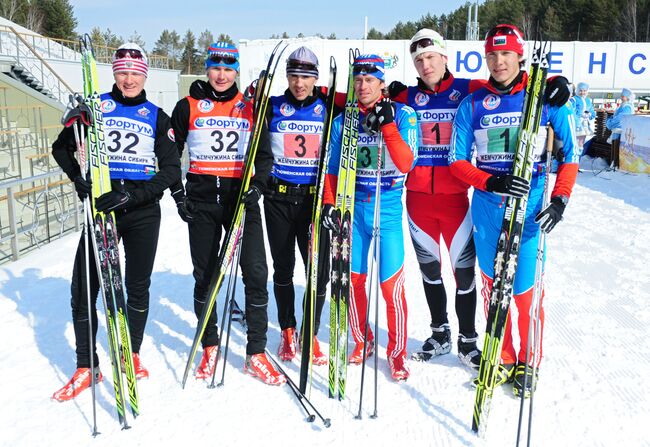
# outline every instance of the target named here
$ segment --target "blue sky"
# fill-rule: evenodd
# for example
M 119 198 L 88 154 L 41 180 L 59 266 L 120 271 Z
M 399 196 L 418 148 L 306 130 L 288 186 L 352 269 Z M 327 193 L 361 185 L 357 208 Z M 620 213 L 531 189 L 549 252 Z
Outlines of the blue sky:
M 467 0 L 429 1 L 409 1 L 407 8 L 396 8 L 402 2 L 380 0 L 370 1 L 328 0 L 324 2 L 261 0 L 223 2 L 218 0 L 207 1 L 195 0 L 109 0 L 103 1 L 71 0 L 78 21 L 77 32 L 88 32 L 97 25 L 103 30 L 110 28 L 113 32 L 126 38 L 136 30 L 143 36 L 147 50 L 151 50 L 163 29 L 175 30 L 182 36 L 187 29 L 192 29 L 197 36 L 207 28 L 216 36 L 221 33 L 229 34 L 234 40 L 264 38 L 286 31 L 292 37 L 301 32 L 306 35 L 335 33 L 338 38 L 361 38 L 363 33 L 364 16 L 368 16 L 369 26 L 384 32 L 389 30 L 399 21 L 417 20 L 426 13 L 439 15 L 450 12 L 464 4 Z M 327 6 L 312 7 L 316 4 Z

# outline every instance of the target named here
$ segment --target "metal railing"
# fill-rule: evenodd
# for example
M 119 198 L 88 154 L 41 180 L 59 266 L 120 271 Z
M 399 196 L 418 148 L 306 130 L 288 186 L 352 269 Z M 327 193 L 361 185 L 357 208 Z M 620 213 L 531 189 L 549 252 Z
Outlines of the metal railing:
M 82 207 L 72 184 L 59 169 L 52 171 L 28 178 L 0 182 L 0 204 L 7 204 L 0 207 L 0 263 L 16 260 L 24 253 L 41 246 L 68 233 L 76 231 L 80 228 Z
M 75 40 L 71 40 L 45 37 L 37 34 L 18 32 L 7 26 L 0 26 L 0 54 L 5 54 L 4 46 L 11 46 L 11 41 L 4 40 L 3 33 L 10 33 L 13 35 L 19 35 L 24 41 L 29 43 L 41 56 L 47 59 L 57 59 L 71 61 L 81 61 L 79 42 Z M 111 63 L 116 48 L 102 45 L 94 45 L 95 55 L 96 60 L 101 63 Z M 148 63 L 151 68 L 169 69 L 169 58 L 164 56 L 148 54 Z
M 0 29 L 0 54 L 14 57 L 17 65 L 22 67 L 33 77 L 55 98 L 61 103 L 65 103 L 67 96 L 73 93 L 73 89 L 57 74 L 47 62 L 37 49 L 26 40 L 24 33 L 19 33 L 12 27 L 4 27 L 4 30 Z

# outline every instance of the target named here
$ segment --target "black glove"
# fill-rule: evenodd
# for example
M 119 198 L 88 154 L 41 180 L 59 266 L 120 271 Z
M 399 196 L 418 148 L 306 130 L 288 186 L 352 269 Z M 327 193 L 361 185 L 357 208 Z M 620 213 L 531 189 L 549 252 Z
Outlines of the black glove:
M 92 191 L 92 183 L 90 179 L 84 179 L 81 175 L 77 175 L 74 179 L 74 185 L 78 196 L 81 201 L 85 200 Z
M 112 211 L 126 208 L 133 203 L 133 199 L 130 193 L 125 191 L 119 191 L 115 190 L 106 193 L 97 198 L 95 204 L 97 212 L 103 212 L 108 213 Z
M 93 117 L 90 107 L 84 102 L 82 96 L 73 97 L 73 95 L 69 95 L 69 102 L 63 115 L 60 123 L 65 127 L 69 127 L 77 121 L 81 121 L 86 126 L 91 126 Z
M 190 96 L 195 99 L 199 100 L 204 99 L 208 97 L 208 93 L 210 89 L 207 82 L 199 79 L 197 79 L 190 85 L 189 92 Z
M 402 92 L 407 89 L 407 86 L 405 85 L 399 81 L 394 81 L 389 84 L 389 85 L 387 89 L 388 90 L 388 94 L 390 98 L 394 98 L 400 94 Z
M 570 85 L 568 79 L 562 76 L 557 76 L 547 81 L 545 96 L 545 102 L 551 106 L 561 107 L 569 100 L 571 93 Z
M 242 201 L 247 209 L 251 209 L 259 200 L 261 197 L 261 192 L 259 188 L 255 185 L 251 185 L 249 189 L 244 194 L 242 197 Z
M 178 200 L 176 201 L 177 211 L 179 215 L 184 222 L 189 223 L 194 220 L 194 214 L 195 209 L 193 204 L 187 197 L 183 196 Z
M 548 206 L 538 213 L 535 218 L 535 222 L 540 224 L 540 230 L 546 233 L 550 233 L 558 222 L 560 222 L 568 200 L 565 196 L 554 196 L 551 200 Z
M 521 177 L 520 177 L 509 174 L 499 176 L 493 175 L 486 181 L 486 191 L 505 196 L 510 196 L 516 198 L 522 198 L 528 194 L 530 187 L 530 182 Z
M 378 132 L 380 128 L 394 121 L 394 112 L 391 100 L 387 98 L 383 98 L 374 105 L 373 110 L 369 111 L 364 122 L 364 129 L 371 134 Z
M 324 227 L 330 230 L 335 234 L 339 234 L 341 225 L 340 218 L 340 213 L 334 206 L 330 204 L 323 205 L 322 214 L 322 222 Z

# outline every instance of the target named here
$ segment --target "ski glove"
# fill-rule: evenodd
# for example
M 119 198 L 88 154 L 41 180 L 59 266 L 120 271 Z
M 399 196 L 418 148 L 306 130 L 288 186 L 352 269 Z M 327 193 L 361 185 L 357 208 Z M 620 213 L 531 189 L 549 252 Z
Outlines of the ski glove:
M 115 190 L 106 193 L 97 198 L 95 203 L 96 209 L 99 212 L 109 213 L 112 211 L 126 208 L 133 203 L 133 199 L 130 193 L 125 191 L 119 191 Z
M 68 106 L 64 112 L 62 117 L 61 122 L 65 127 L 71 127 L 75 122 L 80 121 L 83 125 L 87 126 L 91 126 L 93 117 L 92 112 L 88 105 L 84 103 L 81 103 L 75 107 Z
M 340 220 L 340 213 L 334 206 L 330 204 L 323 205 L 322 214 L 322 222 L 324 227 L 330 230 L 335 234 L 339 234 L 341 225 Z
M 92 191 L 92 183 L 90 179 L 84 179 L 81 175 L 77 175 L 74 179 L 74 185 L 78 196 L 81 201 L 85 200 Z
M 194 220 L 194 214 L 195 209 L 193 203 L 189 201 L 187 197 L 183 196 L 178 200 L 176 201 L 177 211 L 179 215 L 184 222 L 189 223 Z
M 365 130 L 372 134 L 378 132 L 380 128 L 394 121 L 394 112 L 391 100 L 387 98 L 381 98 L 375 105 L 372 111 L 369 111 L 366 117 L 364 124 Z
M 565 196 L 554 196 L 551 200 L 548 206 L 538 213 L 535 218 L 535 222 L 540 224 L 540 230 L 546 233 L 550 233 L 558 222 L 560 222 L 563 218 L 563 213 L 566 207 L 568 200 Z
M 195 99 L 199 100 L 207 98 L 209 89 L 207 82 L 199 79 L 197 79 L 190 85 L 189 92 L 191 97 Z
M 242 201 L 249 211 L 258 202 L 261 197 L 261 192 L 259 188 L 255 185 L 251 185 L 247 192 L 242 196 Z
M 561 107 L 568 101 L 571 95 L 571 92 L 568 79 L 562 76 L 557 76 L 549 80 L 548 79 L 545 94 L 545 102 L 551 106 Z
M 399 81 L 394 81 L 389 84 L 389 85 L 387 89 L 388 90 L 388 94 L 390 98 L 394 98 L 407 89 L 407 86 L 402 83 Z
M 495 193 L 499 195 L 508 196 L 516 198 L 522 198 L 528 194 L 530 187 L 530 182 L 521 177 L 509 174 L 507 175 L 493 175 L 486 181 L 486 191 Z

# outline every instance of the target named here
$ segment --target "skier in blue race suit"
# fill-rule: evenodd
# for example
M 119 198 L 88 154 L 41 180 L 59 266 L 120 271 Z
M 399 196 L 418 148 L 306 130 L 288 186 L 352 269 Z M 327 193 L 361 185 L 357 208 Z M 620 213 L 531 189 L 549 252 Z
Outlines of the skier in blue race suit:
M 513 389 L 516 394 L 523 392 L 523 380 L 528 335 L 529 313 L 533 293 L 538 239 L 541 231 L 550 232 L 561 219 L 577 175 L 579 154 L 575 150 L 575 126 L 571 108 L 566 105 L 561 107 L 544 105 L 534 160 L 533 174 L 531 182 L 511 174 L 528 76 L 523 70 L 524 41 L 522 32 L 513 25 L 499 25 L 488 32 L 485 44 L 486 61 L 491 75 L 487 86 L 467 96 L 460 105 L 454 122 L 449 160 L 452 173 L 475 187 L 471 206 L 477 255 L 483 281 L 483 295 L 487 309 L 494 273 L 494 260 L 504 212 L 505 196 L 521 197 L 528 196 L 522 243 L 514 283 L 514 300 L 518 310 L 519 350 L 514 348 L 510 317 L 506 323 L 497 384 L 514 381 Z M 560 162 L 556 181 L 552 191 L 550 204 L 542 210 L 542 200 L 545 177 L 544 156 L 547 123 L 551 123 L 557 138 L 563 142 L 564 160 Z M 538 367 L 542 355 L 540 342 L 534 367 Z M 476 166 L 472 165 L 474 146 L 476 150 Z M 526 394 L 530 392 L 531 382 L 528 378 Z M 540 312 L 540 323 L 543 327 L 543 308 Z
M 354 86 L 360 109 L 351 262 L 352 291 L 349 309 L 349 324 L 356 346 L 349 358 L 350 363 L 362 363 L 364 333 L 366 329 L 366 308 L 368 299 L 365 288 L 368 265 L 368 254 L 373 231 L 378 154 L 380 135 L 383 140 L 381 167 L 380 230 L 380 260 L 379 273 L 382 293 L 386 302 L 388 321 L 388 333 L 387 356 L 392 377 L 396 380 L 404 380 L 410 375 L 406 365 L 407 313 L 403 274 L 404 251 L 402 195 L 405 175 L 416 164 L 418 139 L 417 116 L 411 107 L 398 103 L 394 103 L 381 95 L 384 84 L 384 61 L 378 55 L 359 55 L 353 63 Z M 329 149 L 330 153 L 323 201 L 324 224 L 334 231 L 338 231 L 338 219 L 333 208 L 341 150 L 343 115 L 339 115 L 333 122 Z M 367 358 L 374 350 L 373 333 L 368 329 L 368 342 L 365 354 Z

